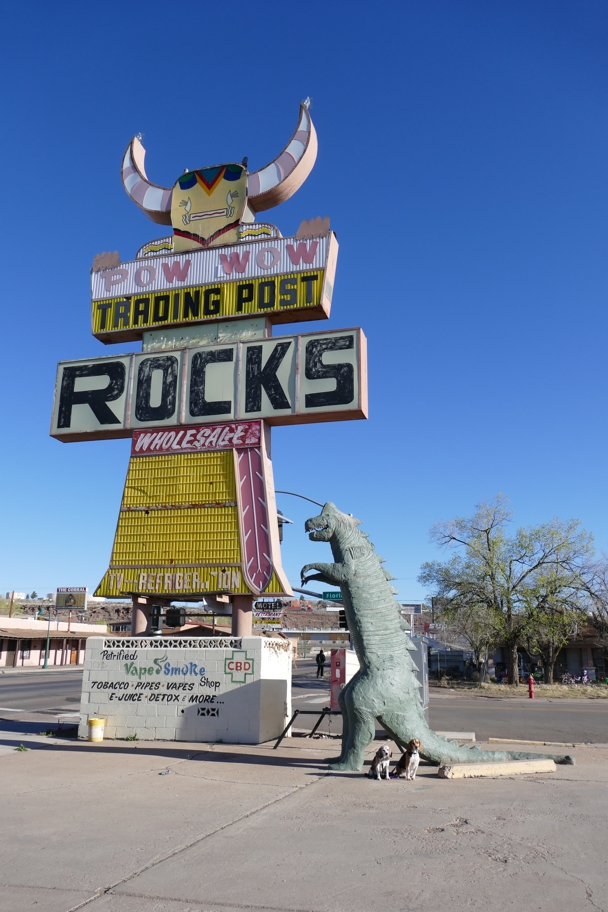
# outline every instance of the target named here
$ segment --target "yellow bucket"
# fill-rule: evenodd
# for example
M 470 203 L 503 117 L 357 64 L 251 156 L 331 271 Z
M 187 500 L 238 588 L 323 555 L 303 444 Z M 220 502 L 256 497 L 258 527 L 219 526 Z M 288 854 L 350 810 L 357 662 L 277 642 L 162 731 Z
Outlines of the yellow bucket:
M 90 718 L 88 721 L 88 740 L 92 742 L 102 742 L 104 737 L 105 718 Z

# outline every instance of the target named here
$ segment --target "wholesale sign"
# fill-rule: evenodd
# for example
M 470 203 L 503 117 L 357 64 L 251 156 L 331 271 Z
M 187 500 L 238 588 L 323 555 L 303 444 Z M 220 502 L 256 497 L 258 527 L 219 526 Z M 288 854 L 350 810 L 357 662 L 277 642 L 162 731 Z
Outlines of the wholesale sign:
M 164 430 L 151 432 L 137 431 L 133 432 L 131 456 L 148 456 L 172 453 L 198 452 L 255 446 L 259 446 L 261 441 L 261 421 L 214 425 L 208 425 L 183 429 Z

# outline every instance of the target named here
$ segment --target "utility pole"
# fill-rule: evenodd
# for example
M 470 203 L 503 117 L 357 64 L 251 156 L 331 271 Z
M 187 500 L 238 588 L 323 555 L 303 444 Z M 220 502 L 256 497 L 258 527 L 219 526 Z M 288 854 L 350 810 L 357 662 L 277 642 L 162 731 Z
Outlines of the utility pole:
M 12 617 L 13 608 L 14 594 L 14 589 L 11 593 L 10 603 L 9 608 L 9 618 Z
M 48 667 L 48 662 L 50 643 L 50 635 L 51 613 L 52 605 L 49 605 L 48 612 L 48 623 L 46 645 L 45 657 L 43 667 L 45 669 L 49 668 Z

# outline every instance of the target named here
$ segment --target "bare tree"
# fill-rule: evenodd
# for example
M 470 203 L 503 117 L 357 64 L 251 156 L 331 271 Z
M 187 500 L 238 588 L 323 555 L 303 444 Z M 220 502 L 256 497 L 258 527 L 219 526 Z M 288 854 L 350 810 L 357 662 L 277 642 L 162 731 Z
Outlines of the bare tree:
M 604 649 L 608 649 L 608 558 L 604 556 L 591 566 L 589 590 L 589 615 L 588 620 L 597 632 L 598 642 Z
M 475 601 L 468 602 L 463 599 L 454 599 L 456 600 L 442 602 L 440 610 L 442 621 L 446 622 L 459 639 L 465 641 L 473 653 L 475 664 L 479 667 L 481 663 L 486 657 L 488 651 L 496 646 L 497 633 L 489 615 L 486 605 Z

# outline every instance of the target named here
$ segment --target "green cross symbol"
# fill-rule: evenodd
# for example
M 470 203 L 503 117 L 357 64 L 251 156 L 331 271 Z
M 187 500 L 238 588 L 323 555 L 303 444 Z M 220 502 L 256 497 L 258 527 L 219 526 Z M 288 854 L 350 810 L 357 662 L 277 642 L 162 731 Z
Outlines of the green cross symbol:
M 245 683 L 249 675 L 253 677 L 254 671 L 254 658 L 249 656 L 245 650 L 233 650 L 231 657 L 225 659 L 225 664 L 224 666 L 225 674 L 230 676 L 232 683 Z

